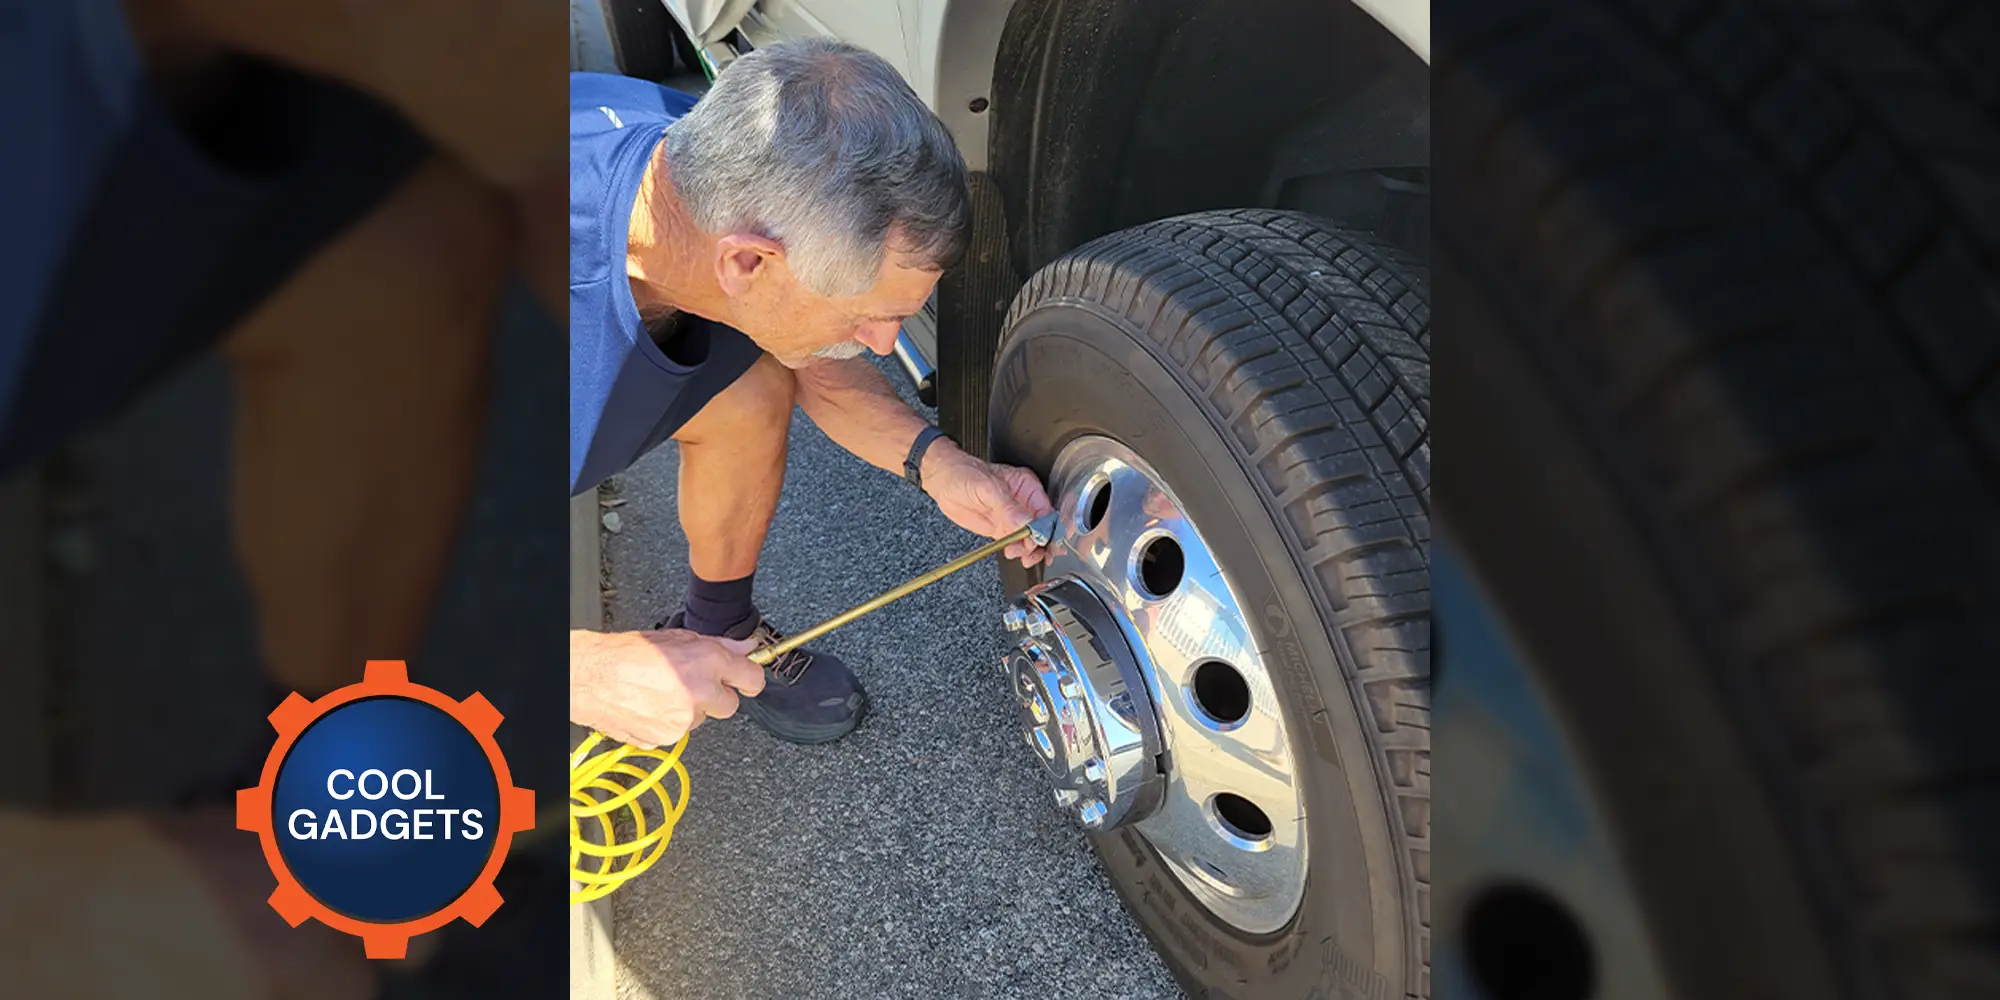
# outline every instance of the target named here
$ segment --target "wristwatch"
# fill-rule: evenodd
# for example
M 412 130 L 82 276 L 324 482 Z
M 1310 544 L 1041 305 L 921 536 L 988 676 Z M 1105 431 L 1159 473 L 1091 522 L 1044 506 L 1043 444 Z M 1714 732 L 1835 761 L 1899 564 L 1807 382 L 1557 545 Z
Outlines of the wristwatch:
M 920 469 L 922 460 L 931 443 L 946 436 L 940 429 L 934 426 L 927 426 L 917 436 L 904 462 L 904 477 L 913 487 L 923 490 Z

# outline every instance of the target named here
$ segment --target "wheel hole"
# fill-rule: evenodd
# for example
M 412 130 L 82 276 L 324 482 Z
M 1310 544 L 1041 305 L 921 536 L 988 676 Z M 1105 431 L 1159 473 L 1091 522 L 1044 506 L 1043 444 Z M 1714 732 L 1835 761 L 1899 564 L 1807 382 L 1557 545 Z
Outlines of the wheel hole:
M 1170 536 L 1161 536 L 1147 543 L 1142 551 L 1138 569 L 1141 585 L 1148 595 L 1156 598 L 1170 595 L 1178 586 L 1185 571 L 1184 554 L 1178 541 Z
M 1250 693 L 1246 682 L 1241 673 L 1232 666 L 1222 661 L 1210 660 L 1197 665 L 1192 678 L 1192 692 L 1196 706 L 1211 719 L 1223 725 L 1234 725 L 1240 723 L 1247 717 L 1250 706 Z
M 1486 888 L 1467 912 L 1464 938 L 1469 971 L 1483 993 L 1494 1000 L 1584 1000 L 1595 993 L 1595 961 L 1590 943 L 1569 909 L 1540 888 L 1515 883 Z
M 1111 489 L 1109 482 L 1098 484 L 1092 491 L 1086 510 L 1086 519 L 1083 531 L 1094 531 L 1102 522 L 1108 510 Z
M 1247 799 L 1232 793 L 1217 794 L 1214 800 L 1214 806 L 1217 816 L 1226 830 L 1239 838 L 1250 841 L 1261 841 L 1270 836 L 1273 829 L 1270 819 L 1261 809 Z

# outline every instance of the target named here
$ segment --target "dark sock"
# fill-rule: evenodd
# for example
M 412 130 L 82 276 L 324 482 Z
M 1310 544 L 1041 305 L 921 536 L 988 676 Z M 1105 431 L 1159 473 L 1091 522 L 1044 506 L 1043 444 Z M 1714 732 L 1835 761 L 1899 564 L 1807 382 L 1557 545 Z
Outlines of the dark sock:
M 748 622 L 757 614 L 752 597 L 753 574 L 736 580 L 710 581 L 693 575 L 685 602 L 685 627 L 699 634 L 717 636 L 727 634 Z

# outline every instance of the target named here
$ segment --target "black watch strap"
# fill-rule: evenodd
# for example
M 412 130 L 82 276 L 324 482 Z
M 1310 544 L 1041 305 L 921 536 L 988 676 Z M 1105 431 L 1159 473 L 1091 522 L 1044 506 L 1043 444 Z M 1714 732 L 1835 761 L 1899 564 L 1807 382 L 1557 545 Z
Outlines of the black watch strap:
M 904 479 L 919 490 L 923 488 L 921 479 L 920 468 L 923 457 L 933 442 L 946 435 L 936 426 L 927 426 L 915 439 L 904 464 Z

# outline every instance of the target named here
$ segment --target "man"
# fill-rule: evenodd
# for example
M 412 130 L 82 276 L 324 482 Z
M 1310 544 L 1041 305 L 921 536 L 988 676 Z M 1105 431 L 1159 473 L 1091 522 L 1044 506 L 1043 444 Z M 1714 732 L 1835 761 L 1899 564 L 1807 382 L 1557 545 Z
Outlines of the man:
M 689 545 L 692 578 L 683 608 L 655 631 L 571 636 L 571 718 L 632 745 L 668 745 L 705 719 L 731 716 L 738 705 L 773 735 L 798 743 L 828 742 L 854 729 L 868 708 L 862 686 L 849 665 L 822 651 L 799 649 L 761 671 L 741 654 L 779 637 L 752 602 L 752 578 L 782 487 L 791 410 L 795 404 L 839 445 L 869 463 L 921 485 L 950 521 L 995 538 L 1052 509 L 1041 485 L 1029 470 L 986 463 L 959 449 L 902 403 L 861 351 L 890 354 L 902 322 L 919 310 L 966 245 L 970 210 L 964 165 L 948 133 L 889 64 L 862 49 L 813 39 L 766 47 L 731 64 L 701 101 L 641 80 L 574 73 L 571 85 L 571 489 L 583 493 L 669 438 L 680 448 L 679 512 Z M 1006 553 L 1033 565 L 1043 554 L 1024 542 Z

